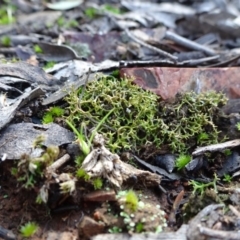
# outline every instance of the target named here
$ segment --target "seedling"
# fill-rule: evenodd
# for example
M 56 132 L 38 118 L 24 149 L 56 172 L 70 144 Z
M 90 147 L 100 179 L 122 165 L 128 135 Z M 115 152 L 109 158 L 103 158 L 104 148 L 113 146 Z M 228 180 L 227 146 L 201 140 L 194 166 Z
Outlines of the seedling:
M 23 237 L 28 237 L 26 238 L 33 236 L 37 230 L 38 229 L 38 225 L 36 223 L 32 222 L 29 222 L 24 225 L 22 227 L 21 225 L 20 232 Z
M 90 180 L 90 176 L 85 170 L 80 168 L 80 169 L 77 170 L 76 175 L 77 178 L 82 178 L 86 181 Z
M 88 141 L 85 137 L 83 131 L 83 126 L 79 132 L 70 121 L 66 120 L 66 122 L 72 129 L 77 136 L 79 144 L 80 147 L 85 156 L 86 156 L 90 153 L 90 149 L 92 141 L 96 133 L 101 126 L 104 122 L 114 110 L 113 108 L 112 110 L 107 113 L 98 124 L 94 130 L 91 134 L 90 138 Z
M 64 112 L 65 111 L 61 108 L 57 106 L 53 106 L 55 107 L 52 107 L 47 111 L 43 117 L 42 123 L 45 124 L 47 124 L 53 122 L 56 117 L 58 117 L 63 116 Z
M 236 125 L 237 128 L 240 132 L 240 123 L 239 121 Z
M 15 22 L 16 21 L 14 16 L 13 15 L 15 11 L 15 7 L 13 6 L 8 5 L 6 6 L 1 7 L 0 12 L 0 25 L 7 25 Z
M 92 182 L 95 190 L 101 189 L 103 185 L 103 180 L 102 179 L 98 177 L 98 178 L 93 179 Z
M 182 169 L 191 161 L 191 157 L 190 155 L 180 154 L 180 155 L 176 160 L 176 166 L 178 171 Z
M 40 46 L 36 44 L 36 46 L 35 44 L 33 48 L 35 52 L 36 53 L 43 53 L 43 51 Z
M 232 153 L 233 152 L 229 149 L 225 149 L 223 152 L 226 156 L 230 156 Z
M 197 140 L 198 144 L 201 144 L 205 142 L 205 140 L 208 140 L 209 139 L 209 135 L 205 132 L 203 132 L 199 134 Z
M 125 201 L 126 207 L 130 210 L 134 212 L 135 211 L 138 209 L 138 205 L 139 201 L 137 196 L 135 192 L 133 190 L 129 190 L 126 194 L 125 197 Z
M 1 39 L 1 43 L 4 47 L 8 47 L 11 46 L 11 40 L 9 36 L 3 36 Z
M 91 19 L 95 18 L 97 14 L 97 10 L 95 8 L 89 7 L 90 8 L 86 8 L 85 11 L 85 15 Z
M 228 183 L 230 183 L 232 181 L 232 177 L 228 174 L 224 174 L 223 182 L 224 181 Z
M 43 69 L 47 70 L 46 69 L 52 68 L 55 64 L 55 62 L 54 61 L 51 61 L 47 62 L 43 68 Z

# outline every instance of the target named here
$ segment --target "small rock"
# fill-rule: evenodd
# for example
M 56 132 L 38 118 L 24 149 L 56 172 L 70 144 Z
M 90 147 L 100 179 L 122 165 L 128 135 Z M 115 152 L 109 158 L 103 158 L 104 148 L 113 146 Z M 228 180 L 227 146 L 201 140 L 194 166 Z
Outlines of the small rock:
M 104 232 L 104 227 L 106 226 L 102 223 L 99 223 L 93 219 L 89 217 L 85 216 L 79 225 L 78 229 L 79 231 L 79 239 L 87 239 L 91 237 Z

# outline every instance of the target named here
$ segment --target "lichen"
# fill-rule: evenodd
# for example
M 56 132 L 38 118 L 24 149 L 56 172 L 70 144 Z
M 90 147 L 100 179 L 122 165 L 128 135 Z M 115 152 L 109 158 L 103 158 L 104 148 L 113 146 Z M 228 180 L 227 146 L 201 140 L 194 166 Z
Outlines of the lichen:
M 151 92 L 143 90 L 142 88 L 134 84 L 131 79 L 117 79 L 113 77 L 103 77 L 98 80 L 87 84 L 86 88 L 80 88 L 79 90 L 71 92 L 66 99 L 69 105 L 68 109 L 69 113 L 68 120 L 78 127 L 82 122 L 88 130 L 94 128 L 112 108 L 113 112 L 102 125 L 98 132 L 102 134 L 107 141 L 106 146 L 113 152 L 117 152 L 123 149 L 128 150 L 138 150 L 143 146 L 150 145 L 159 148 L 163 145 L 168 145 L 174 153 L 185 153 L 189 148 L 204 144 L 214 143 L 218 142 L 218 130 L 214 123 L 214 118 L 218 112 L 218 108 L 226 103 L 226 99 L 223 94 L 214 92 L 209 92 L 198 94 L 191 92 L 178 96 L 173 103 L 168 103 L 161 101 L 158 96 Z

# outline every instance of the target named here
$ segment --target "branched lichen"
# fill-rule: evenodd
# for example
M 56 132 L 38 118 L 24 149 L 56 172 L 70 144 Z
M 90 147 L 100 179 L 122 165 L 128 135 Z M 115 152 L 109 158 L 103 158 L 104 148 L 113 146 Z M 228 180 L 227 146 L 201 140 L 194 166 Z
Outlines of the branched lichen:
M 97 124 L 111 109 L 114 109 L 113 113 L 107 119 L 99 131 L 108 141 L 107 145 L 112 151 L 116 151 L 122 148 L 127 149 L 135 149 L 139 146 L 151 142 L 158 146 L 160 145 L 161 141 L 155 134 L 159 128 L 159 119 L 156 118 L 158 109 L 157 108 L 158 97 L 154 94 L 143 90 L 139 87 L 135 85 L 129 80 L 126 79 L 120 80 L 113 78 L 107 78 L 105 77 L 100 80 L 88 84 L 79 104 L 79 95 L 82 91 L 72 93 L 67 97 L 70 113 L 69 119 L 77 125 L 82 122 L 87 123 L 89 128 L 91 128 Z
M 122 149 L 129 149 L 136 150 L 145 145 L 151 145 L 158 148 L 163 144 L 169 146 L 174 152 L 183 153 L 192 147 L 203 144 L 216 143 L 218 140 L 218 130 L 214 123 L 214 118 L 218 111 L 218 107 L 225 104 L 226 100 L 223 94 L 212 92 L 197 94 L 190 92 L 176 98 L 174 103 L 161 102 L 158 96 L 153 93 L 146 91 L 134 84 L 128 79 L 123 79 L 119 80 L 112 77 L 102 77 L 100 80 L 88 83 L 82 94 L 82 88 L 77 91 L 71 93 L 66 99 L 69 104 L 69 115 L 68 120 L 78 126 L 83 122 L 88 129 L 94 128 L 109 111 L 114 109 L 112 113 L 102 125 L 98 132 L 102 134 L 108 142 L 106 145 L 113 153 Z M 206 136 L 202 134 L 207 132 L 207 138 Z

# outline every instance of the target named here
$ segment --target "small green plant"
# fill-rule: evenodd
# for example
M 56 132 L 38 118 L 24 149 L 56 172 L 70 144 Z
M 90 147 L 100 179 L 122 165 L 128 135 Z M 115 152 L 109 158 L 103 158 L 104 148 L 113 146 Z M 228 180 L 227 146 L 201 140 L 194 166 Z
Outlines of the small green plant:
M 230 156 L 232 153 L 233 152 L 229 149 L 225 149 L 223 152 L 226 156 Z
M 71 127 L 73 131 L 76 135 L 78 139 L 79 145 L 84 155 L 86 156 L 90 153 L 90 149 L 92 141 L 96 133 L 101 126 L 107 118 L 111 115 L 114 110 L 113 108 L 112 110 L 107 113 L 99 122 L 96 127 L 92 132 L 89 140 L 84 136 L 83 129 L 83 125 L 81 126 L 80 133 L 70 121 L 66 120 L 66 123 Z
M 217 176 L 218 175 L 214 174 L 214 178 L 213 181 L 212 181 L 208 183 L 203 183 L 192 180 L 190 181 L 190 185 L 194 186 L 193 187 L 193 191 L 192 193 L 193 195 L 198 192 L 202 196 L 204 193 L 206 189 L 206 188 L 211 187 L 213 187 L 215 192 L 217 193 L 218 192 L 217 187 L 217 181 L 220 180 Z
M 103 185 L 103 180 L 101 178 L 97 177 L 97 178 L 92 179 L 92 182 L 95 190 L 101 189 Z
M 13 15 L 15 12 L 15 7 L 8 4 L 9 5 L 1 6 L 0 11 L 0 25 L 7 25 L 15 22 L 16 20 L 14 16 Z
M 199 134 L 197 138 L 198 145 L 199 144 L 201 144 L 205 142 L 205 140 L 208 140 L 209 139 L 209 135 L 205 132 L 203 132 Z
M 239 121 L 236 125 L 237 128 L 240 132 L 240 123 Z
M 138 205 L 139 201 L 137 196 L 135 192 L 133 190 L 129 190 L 129 192 L 128 190 L 125 196 L 125 201 L 126 207 L 130 210 L 134 212 L 135 211 L 138 209 Z
M 16 177 L 18 181 L 22 183 L 22 187 L 29 189 L 34 188 L 35 185 L 38 179 L 42 178 L 44 174 L 44 170 L 58 157 L 59 153 L 59 148 L 56 146 L 49 146 L 42 155 L 43 156 L 37 157 L 31 157 L 31 156 L 27 154 L 23 154 L 20 161 L 18 161 L 17 166 L 18 167 L 13 167 L 11 170 L 12 175 Z
M 122 231 L 122 229 L 117 226 L 114 226 L 108 229 L 109 234 L 110 233 L 121 233 Z
M 97 15 L 97 11 L 98 13 L 97 9 L 96 9 L 92 7 L 88 7 L 90 8 L 86 8 L 84 12 L 86 16 L 90 18 L 91 19 L 95 18 Z
M 122 13 L 120 9 L 109 4 L 105 4 L 102 6 L 102 10 L 103 9 L 109 12 L 116 14 L 121 14 Z
M 37 44 L 33 46 L 33 48 L 36 54 L 37 53 L 43 53 L 43 52 L 42 48 L 38 45 Z
M 140 222 L 136 224 L 136 232 L 139 233 L 143 232 L 144 228 L 144 224 L 141 222 Z
M 55 107 L 51 107 L 44 115 L 42 121 L 43 124 L 47 124 L 53 122 L 56 117 L 60 117 L 63 116 L 64 112 L 65 111 L 61 108 L 57 106 L 53 106 Z
M 4 47 L 8 47 L 11 46 L 11 40 L 9 36 L 3 36 L 1 39 L 1 43 Z
M 54 61 L 50 61 L 48 62 L 47 62 L 43 68 L 44 70 L 45 68 L 45 70 L 53 67 L 56 63 Z
M 82 178 L 86 181 L 89 181 L 90 180 L 90 176 L 85 170 L 80 168 L 80 169 L 77 170 L 76 175 L 77 178 Z
M 66 20 L 63 16 L 62 16 L 58 18 L 57 21 L 58 26 L 60 27 L 64 26 L 64 24 Z
M 178 171 L 182 169 L 191 161 L 191 157 L 190 155 L 180 154 L 180 155 L 176 160 L 176 164 L 175 164 L 177 168 Z
M 84 155 L 80 155 L 76 157 L 74 163 L 75 161 L 75 163 L 77 167 L 81 167 L 83 162 L 85 158 L 85 156 Z
M 29 222 L 24 225 L 22 227 L 21 225 L 20 232 L 23 237 L 28 237 L 26 238 L 33 236 L 37 230 L 38 229 L 38 225 L 36 223 L 32 222 Z
M 224 174 L 223 182 L 224 181 L 228 183 L 230 183 L 232 181 L 232 177 L 228 174 Z

